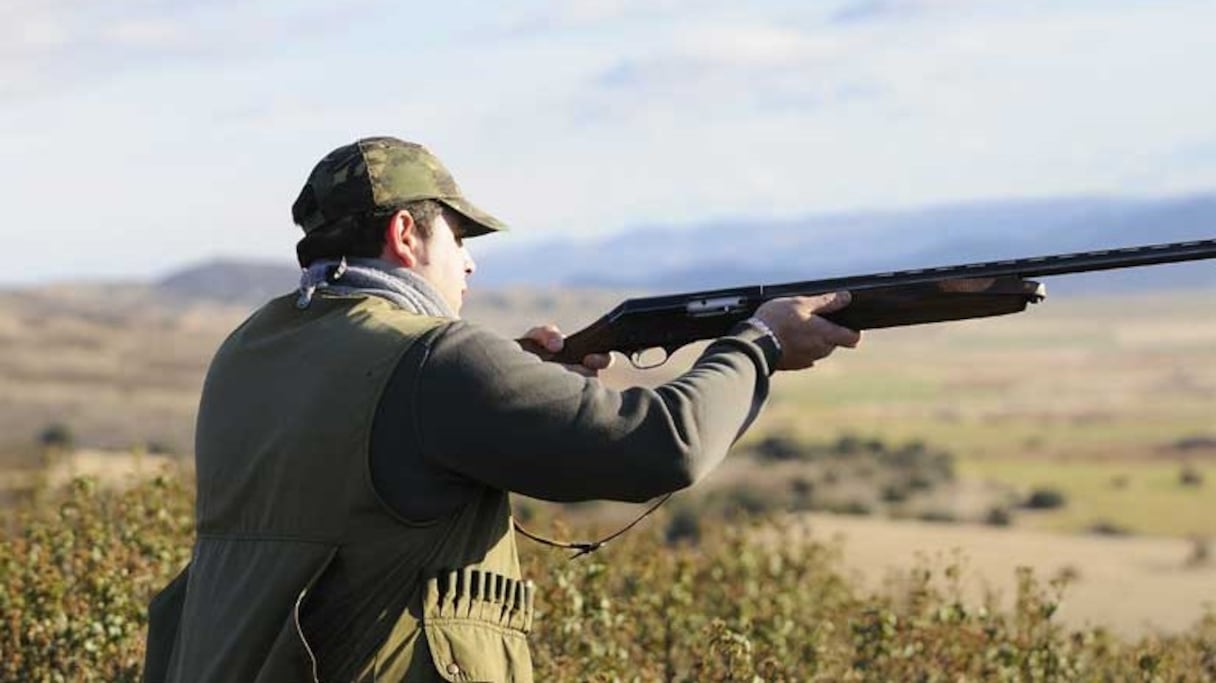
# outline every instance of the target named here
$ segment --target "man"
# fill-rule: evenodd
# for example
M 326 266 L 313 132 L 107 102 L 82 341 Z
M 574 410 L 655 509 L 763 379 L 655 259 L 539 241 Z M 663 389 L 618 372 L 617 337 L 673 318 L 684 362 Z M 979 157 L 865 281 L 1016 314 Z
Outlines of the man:
M 848 294 L 769 301 L 751 319 L 711 345 L 688 372 L 658 389 L 610 390 L 595 379 L 526 354 L 516 343 L 458 319 L 468 279 L 475 267 L 463 241 L 505 226 L 467 201 L 439 160 L 421 146 L 391 138 L 368 138 L 332 151 L 315 166 L 292 210 L 305 235 L 296 249 L 304 270 L 299 292 L 271 301 L 233 332 L 217 352 L 204 386 L 197 427 L 197 540 L 191 564 L 151 605 L 147 681 L 531 681 L 533 674 L 525 637 L 532 620 L 532 588 L 521 576 L 506 492 L 559 501 L 602 499 L 641 501 L 689 486 L 720 462 L 730 445 L 752 422 L 766 397 L 771 371 L 807 367 L 839 346 L 856 346 L 860 336 L 814 315 L 847 305 Z M 560 332 L 541 326 L 527 336 L 553 350 L 562 345 Z M 583 370 L 589 374 L 606 365 L 606 356 L 588 356 Z

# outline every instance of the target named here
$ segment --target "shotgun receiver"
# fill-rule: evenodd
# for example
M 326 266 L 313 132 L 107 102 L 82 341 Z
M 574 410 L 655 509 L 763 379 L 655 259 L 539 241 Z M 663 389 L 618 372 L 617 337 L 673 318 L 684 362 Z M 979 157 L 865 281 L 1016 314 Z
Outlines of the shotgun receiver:
M 813 295 L 848 290 L 853 298 L 848 306 L 823 317 L 854 331 L 1001 315 L 1023 311 L 1028 305 L 1045 299 L 1045 287 L 1029 278 L 1216 258 L 1216 239 L 1203 240 L 900 271 L 771 285 L 754 285 L 689 293 L 628 299 L 585 328 L 567 336 L 563 350 L 555 354 L 528 340 L 520 340 L 523 347 L 547 360 L 576 364 L 589 354 L 616 351 L 626 355 L 636 367 L 654 367 L 679 348 L 694 341 L 724 336 L 737 323 L 750 317 L 763 302 L 780 297 Z M 657 364 L 641 366 L 641 353 L 658 347 L 666 353 Z

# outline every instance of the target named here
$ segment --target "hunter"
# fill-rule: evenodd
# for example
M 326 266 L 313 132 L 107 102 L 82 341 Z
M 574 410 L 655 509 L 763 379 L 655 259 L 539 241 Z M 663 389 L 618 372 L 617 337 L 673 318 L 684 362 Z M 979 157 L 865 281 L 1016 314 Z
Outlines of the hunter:
M 544 362 L 509 339 L 459 318 L 468 279 L 476 269 L 465 242 L 506 226 L 470 202 L 438 159 L 422 145 L 379 136 L 337 148 L 315 165 L 291 210 L 304 235 L 296 249 L 303 272 L 299 290 L 266 303 L 228 337 L 213 358 L 203 389 L 196 430 L 197 538 L 190 564 L 150 605 L 146 682 L 440 681 L 532 681 L 527 636 L 532 624 L 533 586 L 521 576 L 508 493 L 555 501 L 645 501 L 692 485 L 723 460 L 729 447 L 752 423 L 766 400 L 773 371 L 805 369 L 840 346 L 855 347 L 861 335 L 815 315 L 847 306 L 849 293 L 773 300 L 706 349 L 687 372 L 657 388 L 610 389 L 594 376 L 609 357 L 588 355 L 580 369 Z M 525 334 L 550 350 L 561 349 L 563 335 L 550 325 Z

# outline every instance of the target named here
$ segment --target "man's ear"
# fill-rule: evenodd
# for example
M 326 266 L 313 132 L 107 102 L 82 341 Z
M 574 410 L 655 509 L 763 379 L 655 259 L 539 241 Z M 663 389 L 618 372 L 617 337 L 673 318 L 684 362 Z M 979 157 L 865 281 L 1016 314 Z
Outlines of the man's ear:
M 405 209 L 397 211 L 390 216 L 385 227 L 382 259 L 395 263 L 407 268 L 411 268 L 418 264 L 420 243 L 421 243 L 413 216 Z

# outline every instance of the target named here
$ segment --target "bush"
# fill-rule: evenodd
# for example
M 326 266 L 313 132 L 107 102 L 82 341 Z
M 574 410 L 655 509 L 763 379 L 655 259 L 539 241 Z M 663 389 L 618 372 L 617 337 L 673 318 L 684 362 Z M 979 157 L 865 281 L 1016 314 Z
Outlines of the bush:
M 537 505 L 532 501 L 513 495 L 511 498 L 511 508 L 512 514 L 515 520 L 522 524 L 527 524 L 534 520 L 537 514 Z
M 1052 488 L 1040 488 L 1032 491 L 1022 505 L 1024 508 L 1042 510 L 1062 508 L 1066 503 L 1066 496 L 1061 492 Z
M 701 535 L 700 517 L 695 509 L 687 505 L 676 506 L 672 511 L 664 532 L 664 540 L 669 546 L 684 543 L 695 544 L 699 542 Z
M 741 514 L 748 516 L 760 515 L 770 511 L 780 504 L 779 500 L 772 496 L 767 495 L 749 486 L 740 486 L 727 490 L 726 495 L 726 516 L 733 519 Z
M 762 461 L 774 461 L 774 462 L 795 460 L 804 458 L 805 450 L 801 444 L 794 438 L 786 435 L 773 435 L 765 438 L 754 447 L 754 451 L 758 459 Z
M 944 575 L 923 569 L 906 573 L 895 592 L 878 595 L 860 589 L 843 576 L 834 549 L 811 541 L 794 527 L 730 527 L 708 526 L 699 548 L 653 552 L 655 542 L 642 530 L 600 554 L 571 563 L 548 551 L 525 552 L 525 573 L 537 578 L 543 610 L 532 638 L 537 680 L 586 681 L 940 681 L 1205 680 L 1216 666 L 1210 659 L 1216 632 L 1216 615 L 1182 636 L 1156 636 L 1140 643 L 1123 643 L 1101 629 L 1067 630 L 1054 620 L 1068 577 L 1062 576 L 1045 585 L 1026 569 L 1020 570 L 1014 607 L 1008 611 L 967 603 L 961 596 L 958 567 L 947 568 Z M 1153 666 L 1152 677 L 1142 673 L 1145 665 Z
M 1191 551 L 1186 560 L 1185 566 L 1192 567 L 1203 567 L 1212 563 L 1212 540 L 1206 537 L 1197 535 L 1190 538 L 1192 546 Z M 1213 654 L 1216 655 L 1216 649 Z
M 958 521 L 958 515 L 952 511 L 940 509 L 931 509 L 923 512 L 916 517 L 921 521 L 939 523 L 952 523 Z
M 833 449 L 834 454 L 838 456 L 846 456 L 855 454 L 861 451 L 865 445 L 862 439 L 854 435 L 849 434 L 845 434 L 839 437 Z
M 850 500 L 834 502 L 826 506 L 826 511 L 838 514 L 864 516 L 874 514 L 874 506 L 870 503 L 866 501 L 858 499 L 852 499 Z
M 686 512 L 678 508 L 657 513 L 669 516 L 667 524 L 643 525 L 592 555 L 570 562 L 567 554 L 532 544 L 520 545 L 523 573 L 536 582 L 538 611 L 531 639 L 537 681 L 934 681 L 1211 680 L 1216 677 L 1216 613 L 1181 635 L 1156 635 L 1139 642 L 1123 642 L 1101 629 L 1066 630 L 1054 618 L 1068 577 L 1062 575 L 1046 585 L 1022 569 L 1012 609 L 968 603 L 959 588 L 957 567 L 938 573 L 923 568 L 906 573 L 886 591 L 878 594 L 852 583 L 840 569 L 839 550 L 808 538 L 804 527 L 779 524 L 705 524 L 699 546 L 664 547 L 665 535 Z M 81 481 L 52 508 L 24 511 L 14 520 L 20 530 L 0 542 L 0 681 L 138 681 L 147 601 L 186 561 L 191 541 L 190 494 L 182 483 L 161 479 L 120 494 L 102 492 Z
M 47 425 L 38 435 L 38 441 L 42 446 L 50 448 L 71 449 L 76 441 L 73 433 L 69 426 L 65 423 L 59 422 L 54 422 Z
M 1197 435 L 1180 438 L 1173 443 L 1173 449 L 1184 451 L 1201 450 L 1216 450 L 1216 436 Z
M 815 482 L 805 477 L 797 476 L 790 481 L 790 491 L 792 498 L 792 509 L 799 510 L 804 510 L 813 509 L 815 505 Z
M 1012 522 L 1012 514 L 1006 507 L 998 506 L 994 506 L 987 511 L 984 518 L 984 523 L 993 526 L 998 526 L 1002 527 L 1009 526 Z
M 185 565 L 189 555 L 193 523 L 191 499 L 183 485 L 175 480 L 160 479 L 123 494 L 101 491 L 88 480 L 77 480 L 51 510 L 24 510 L 15 521 L 19 532 L 0 541 L 0 614 L 0 643 L 5 655 L 0 661 L 0 681 L 137 681 L 142 664 L 146 606 L 151 596 Z
M 1179 475 L 1179 482 L 1181 486 L 1198 487 L 1202 486 L 1204 479 L 1202 472 L 1197 468 L 1190 464 L 1182 465 Z
M 1087 529 L 1089 533 L 1108 536 L 1122 536 L 1129 535 L 1133 532 L 1125 526 L 1106 520 L 1098 520 L 1090 525 Z
M 173 455 L 181 452 L 167 441 L 155 439 L 151 439 L 145 445 L 145 449 L 147 453 L 157 455 Z
M 892 483 L 883 487 L 881 494 L 881 498 L 884 502 L 891 503 L 898 503 L 906 501 L 909 496 L 909 490 L 908 486 L 897 483 Z

